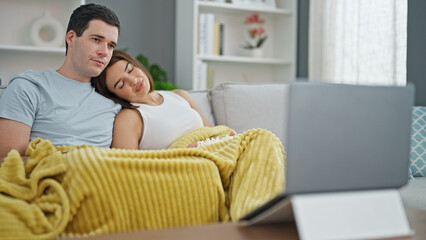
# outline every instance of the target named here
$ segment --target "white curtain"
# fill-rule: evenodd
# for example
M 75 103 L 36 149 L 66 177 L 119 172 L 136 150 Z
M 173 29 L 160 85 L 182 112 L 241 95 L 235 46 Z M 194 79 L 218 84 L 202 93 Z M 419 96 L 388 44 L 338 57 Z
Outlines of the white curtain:
M 309 78 L 313 81 L 353 84 L 378 85 L 406 85 L 406 78 L 407 0 L 310 0 L 309 41 Z

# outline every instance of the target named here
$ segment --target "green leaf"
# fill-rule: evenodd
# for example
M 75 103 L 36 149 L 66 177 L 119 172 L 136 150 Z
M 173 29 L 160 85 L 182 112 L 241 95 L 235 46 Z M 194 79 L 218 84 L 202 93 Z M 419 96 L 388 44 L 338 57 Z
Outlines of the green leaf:
M 257 48 L 261 47 L 264 42 L 265 42 L 267 38 L 266 34 L 264 37 L 260 38 L 256 46 L 256 48 Z
M 243 45 L 242 44 L 243 48 L 249 49 L 253 49 L 255 47 L 251 45 L 250 42 L 246 41 L 245 41 Z
M 177 86 L 170 83 L 171 82 L 166 82 L 154 81 L 155 89 L 156 90 L 171 90 L 179 88 Z
M 145 68 L 149 69 L 149 62 L 147 58 L 148 57 L 143 56 L 145 55 L 140 54 L 136 56 L 136 58 L 144 67 L 145 65 Z
M 148 61 L 147 57 L 142 54 L 140 54 L 136 56 L 136 58 L 141 64 L 145 66 L 147 70 L 151 73 L 154 82 L 155 88 L 155 90 L 170 90 L 177 89 L 178 87 L 169 82 L 167 72 L 157 64 L 149 65 L 149 61 Z
M 167 74 L 158 64 L 154 64 L 150 66 L 149 70 L 154 80 L 157 80 L 163 82 L 167 82 L 168 80 Z

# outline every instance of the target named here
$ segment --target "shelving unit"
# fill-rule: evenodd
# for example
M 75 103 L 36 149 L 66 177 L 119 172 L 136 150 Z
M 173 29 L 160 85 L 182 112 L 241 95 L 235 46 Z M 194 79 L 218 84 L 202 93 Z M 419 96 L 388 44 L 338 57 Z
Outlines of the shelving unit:
M 198 59 L 208 62 L 222 62 L 239 63 L 243 63 L 264 64 L 291 64 L 292 62 L 288 60 L 273 58 L 258 58 L 250 57 L 230 56 L 224 56 L 226 57 L 220 56 L 199 56 Z
M 289 82 L 295 80 L 296 66 L 296 26 L 297 0 L 276 0 L 276 8 L 272 8 L 244 5 L 238 5 L 230 3 L 221 3 L 210 1 L 186 0 L 177 0 L 176 9 L 176 33 L 175 76 L 176 84 L 181 88 L 189 90 L 199 90 L 200 86 L 207 86 L 198 82 L 200 74 L 197 62 L 207 63 L 212 72 L 208 85 L 214 86 L 223 82 Z M 215 22 L 223 23 L 225 27 L 224 38 L 224 54 L 219 56 L 203 55 L 198 53 L 199 33 L 199 16 L 203 13 L 214 13 Z M 244 19 L 253 13 L 258 13 L 260 17 L 265 19 L 264 29 L 268 37 L 264 45 L 264 56 L 256 58 L 244 56 L 241 45 L 245 38 L 247 29 L 244 23 Z
M 86 0 L 2 0 L 0 4 L 0 28 L 2 32 L 0 39 L 0 76 L 3 85 L 7 84 L 14 75 L 29 70 L 35 70 L 42 71 L 54 68 L 58 68 L 63 64 L 65 57 L 65 35 L 63 45 L 59 47 L 42 47 L 34 46 L 30 39 L 29 32 L 30 34 L 31 25 L 47 11 L 49 11 L 52 17 L 59 21 L 65 30 L 72 11 L 80 5 L 85 3 Z
M 33 52 L 44 52 L 59 53 L 64 54 L 65 52 L 65 48 L 63 47 L 41 47 L 33 46 L 15 45 L 0 45 L 0 51 L 8 52 L 6 51 L 14 52 L 14 51 Z

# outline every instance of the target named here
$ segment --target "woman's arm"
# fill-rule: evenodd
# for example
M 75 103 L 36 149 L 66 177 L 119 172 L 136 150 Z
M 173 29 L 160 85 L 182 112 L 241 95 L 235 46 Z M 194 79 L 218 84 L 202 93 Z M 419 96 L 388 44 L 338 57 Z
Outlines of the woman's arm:
M 201 112 L 198 107 L 198 106 L 192 98 L 187 91 L 180 89 L 176 89 L 171 91 L 173 92 L 184 98 L 190 105 L 194 110 L 198 112 L 198 113 L 201 117 L 203 122 L 203 125 L 206 127 L 211 127 L 211 126 L 207 119 Z
M 138 149 L 140 140 L 142 136 L 143 130 L 143 121 L 141 116 L 137 109 L 122 109 L 115 118 L 113 132 L 113 137 L 111 147 L 113 148 L 134 149 Z

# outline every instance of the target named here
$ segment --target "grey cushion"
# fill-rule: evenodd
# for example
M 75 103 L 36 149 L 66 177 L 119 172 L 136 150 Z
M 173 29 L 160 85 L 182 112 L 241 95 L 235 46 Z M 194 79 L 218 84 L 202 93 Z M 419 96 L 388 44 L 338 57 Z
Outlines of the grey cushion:
M 288 111 L 288 103 L 289 85 L 277 83 L 224 83 L 211 90 L 212 96 L 212 106 L 217 125 L 226 125 L 240 133 L 253 128 L 263 128 L 271 131 L 280 138 L 280 139 L 286 147 L 286 136 L 288 121 L 286 114 Z
M 188 91 L 188 92 L 197 104 L 200 110 L 207 119 L 212 126 L 216 125 L 215 124 L 215 119 L 213 115 L 209 92 L 206 90 L 201 90 L 199 91 Z

